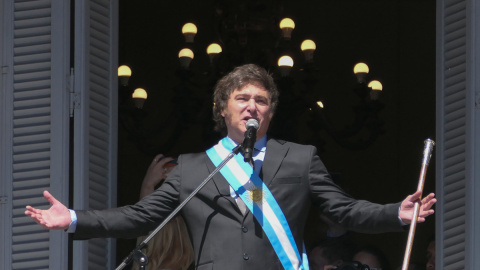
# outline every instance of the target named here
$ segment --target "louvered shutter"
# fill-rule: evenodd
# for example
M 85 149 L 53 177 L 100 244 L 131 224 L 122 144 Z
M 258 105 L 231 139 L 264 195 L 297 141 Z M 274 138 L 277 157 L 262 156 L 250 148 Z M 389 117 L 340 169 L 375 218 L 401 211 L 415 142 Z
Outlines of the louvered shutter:
M 49 190 L 58 200 L 68 203 L 69 163 L 69 112 L 68 108 L 69 40 L 69 2 L 61 0 L 24 1 L 2 0 L 0 4 L 1 25 L 0 40 L 2 76 L 0 101 L 1 145 L 0 163 L 1 181 L 0 226 L 2 235 L 0 242 L 0 268 L 5 270 L 14 269 L 68 269 L 68 248 L 67 235 L 62 231 L 48 232 L 24 215 L 25 205 L 29 204 L 36 207 L 48 208 L 49 204 L 42 196 L 42 190 Z
M 76 102 L 74 116 L 74 209 L 101 209 L 115 206 L 116 198 L 117 97 L 117 25 L 118 1 L 92 0 L 76 1 L 75 12 L 75 62 L 74 69 Z M 93 239 L 86 241 L 74 241 L 73 262 L 74 269 L 110 269 L 115 268 L 115 239 Z
M 480 118 L 475 110 L 475 99 L 479 92 L 475 86 L 476 75 L 475 68 L 480 66 L 474 56 L 480 52 L 480 42 L 475 40 L 475 14 L 480 15 L 478 11 L 474 9 L 476 1 L 452 0 L 438 2 L 438 32 L 437 95 L 438 116 L 437 127 L 437 195 L 439 199 L 437 206 L 436 231 L 437 265 L 438 269 L 479 269 L 479 246 L 480 236 L 478 227 L 480 226 L 478 215 L 480 188 L 474 184 L 479 181 L 478 168 L 478 160 L 480 160 L 480 150 L 477 145 L 480 123 Z

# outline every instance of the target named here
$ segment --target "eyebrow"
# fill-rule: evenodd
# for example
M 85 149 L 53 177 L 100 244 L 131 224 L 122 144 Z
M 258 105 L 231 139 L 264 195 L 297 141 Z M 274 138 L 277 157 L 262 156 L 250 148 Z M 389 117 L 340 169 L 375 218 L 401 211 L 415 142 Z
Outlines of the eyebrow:
M 243 96 L 251 96 L 249 97 L 253 96 L 252 94 L 248 93 L 238 93 L 234 95 L 234 97 Z M 269 100 L 268 96 L 264 95 L 255 95 L 255 98 L 263 98 Z

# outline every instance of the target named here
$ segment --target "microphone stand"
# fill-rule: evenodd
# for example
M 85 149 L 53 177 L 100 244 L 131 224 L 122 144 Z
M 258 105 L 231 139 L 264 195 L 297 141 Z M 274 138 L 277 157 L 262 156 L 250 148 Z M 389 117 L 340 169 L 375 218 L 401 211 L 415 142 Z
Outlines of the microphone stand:
M 144 240 L 128 255 L 116 269 L 117 270 L 121 270 L 130 263 L 133 258 L 139 265 L 141 270 L 146 270 L 146 266 L 148 263 L 148 258 L 141 250 L 146 247 L 148 242 L 179 212 L 213 177 L 221 168 L 223 168 L 228 161 L 241 151 L 242 147 L 242 144 L 238 144 L 232 151 L 212 173 L 186 198 L 180 205 L 175 208 L 165 220 Z

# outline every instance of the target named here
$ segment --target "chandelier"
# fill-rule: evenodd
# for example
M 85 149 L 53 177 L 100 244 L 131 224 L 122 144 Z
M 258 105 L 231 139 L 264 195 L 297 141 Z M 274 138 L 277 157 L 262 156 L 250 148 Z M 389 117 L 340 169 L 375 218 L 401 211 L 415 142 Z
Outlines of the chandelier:
M 255 63 L 267 69 L 274 76 L 280 92 L 280 101 L 269 131 L 270 135 L 277 138 L 316 145 L 322 151 L 326 135 L 342 146 L 352 150 L 363 149 L 374 143 L 376 138 L 384 132 L 383 123 L 379 115 L 384 106 L 379 100 L 383 85 L 377 80 L 367 80 L 370 74 L 368 65 L 364 62 L 357 63 L 352 68 L 352 89 L 351 94 L 356 100 L 352 106 L 342 109 L 351 111 L 352 118 L 347 123 L 338 123 L 329 112 L 329 108 L 343 106 L 343 104 L 330 103 L 324 96 L 325 90 L 320 82 L 323 78 L 319 70 L 316 58 L 318 54 L 315 40 L 307 38 L 299 44 L 293 44 L 292 37 L 295 33 L 295 22 L 290 18 L 277 19 L 273 16 L 266 16 L 263 9 L 257 13 L 227 10 L 216 7 L 214 25 L 209 29 L 214 37 L 211 43 L 202 48 L 195 42 L 196 35 L 204 29 L 199 29 L 193 22 L 186 22 L 179 33 L 184 36 L 184 45 L 178 48 L 178 60 L 176 71 L 177 86 L 173 89 L 172 108 L 168 115 L 157 121 L 146 122 L 147 113 L 143 108 L 144 103 L 149 102 L 147 93 L 153 89 L 133 88 L 129 86 L 129 77 L 135 76 L 134 69 L 122 64 L 118 69 L 120 93 L 119 121 L 130 137 L 143 152 L 153 155 L 160 152 L 168 153 L 187 136 L 194 124 L 202 129 L 201 147 L 206 148 L 223 136 L 213 131 L 213 124 L 211 113 L 213 105 L 211 97 L 216 81 L 236 66 L 248 63 Z M 208 63 L 193 66 L 198 56 L 208 55 Z M 200 96 L 196 95 L 192 89 L 200 89 L 204 93 Z

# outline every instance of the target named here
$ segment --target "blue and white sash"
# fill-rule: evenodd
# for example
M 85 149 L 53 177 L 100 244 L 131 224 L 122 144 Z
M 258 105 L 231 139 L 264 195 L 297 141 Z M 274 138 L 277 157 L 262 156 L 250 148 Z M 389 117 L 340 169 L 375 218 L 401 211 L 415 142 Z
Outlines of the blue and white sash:
M 301 256 L 298 250 L 287 221 L 277 202 L 267 187 L 249 164 L 245 162 L 242 154 L 237 154 L 219 171 L 226 179 L 230 185 L 241 198 L 260 224 L 271 243 L 282 264 L 285 269 L 309 269 L 307 257 L 305 251 L 305 246 Z M 216 167 L 232 152 L 230 151 L 235 147 L 229 139 L 225 137 L 216 145 L 205 151 Z

